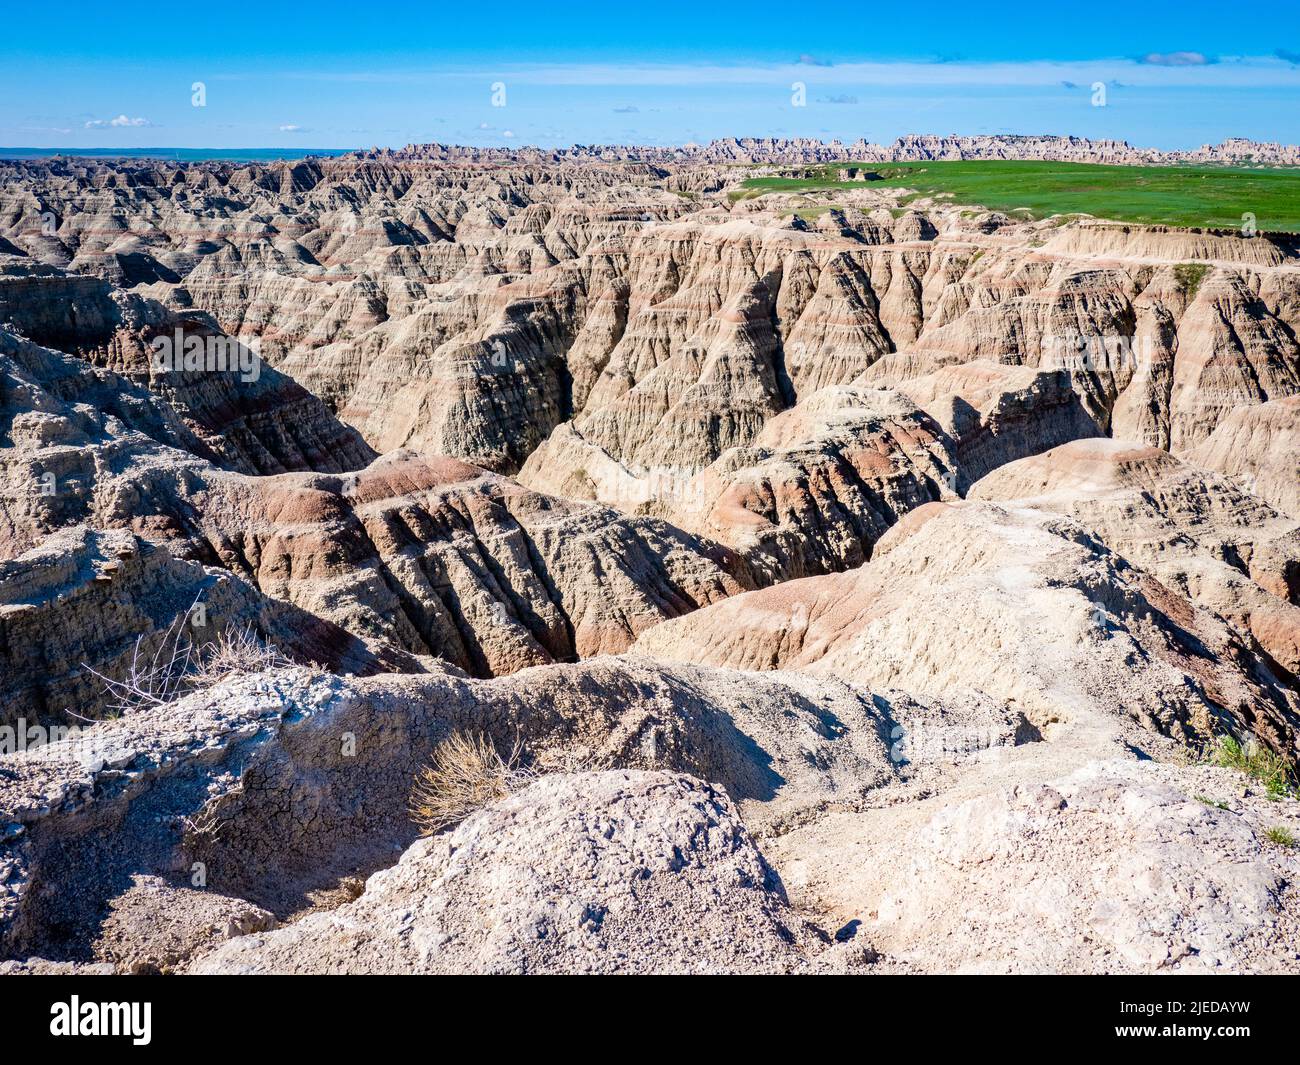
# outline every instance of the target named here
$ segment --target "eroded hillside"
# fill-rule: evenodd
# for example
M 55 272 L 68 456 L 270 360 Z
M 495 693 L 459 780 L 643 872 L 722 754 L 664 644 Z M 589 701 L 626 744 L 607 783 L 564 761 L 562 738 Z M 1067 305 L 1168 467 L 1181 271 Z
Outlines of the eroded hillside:
M 0 162 L 0 726 L 91 726 L 71 739 L 0 754 L 0 950 L 2 957 L 133 970 L 205 971 L 1121 970 L 1294 967 L 1299 855 L 1268 833 L 1300 822 L 1292 787 L 1300 717 L 1300 246 L 1284 237 L 1132 226 L 1077 215 L 1033 221 L 865 182 L 830 189 L 748 194 L 749 165 L 724 161 L 382 157 L 266 165 Z M 419 842 L 406 797 L 434 746 L 469 729 L 522 758 L 528 781 L 447 832 Z M 226 636 L 275 648 L 256 675 L 187 672 L 164 699 L 122 700 L 121 684 L 181 645 L 203 649 Z M 1235 745 L 1274 769 L 1264 782 L 1211 763 Z M 1010 892 L 1023 900 L 1009 932 L 985 910 Z

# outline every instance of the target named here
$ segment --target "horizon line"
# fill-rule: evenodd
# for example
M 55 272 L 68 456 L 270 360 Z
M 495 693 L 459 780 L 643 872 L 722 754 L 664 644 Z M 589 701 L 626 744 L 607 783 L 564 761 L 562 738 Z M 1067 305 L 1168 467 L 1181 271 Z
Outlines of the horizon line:
M 659 152 L 706 148 L 718 144 L 741 144 L 749 142 L 880 148 L 886 150 L 914 138 L 1010 140 L 1073 140 L 1088 144 L 1113 144 L 1141 152 L 1170 155 L 1238 142 L 1296 150 L 1300 145 L 1231 135 L 1215 141 L 1203 141 L 1193 146 L 1165 149 L 1134 144 L 1128 137 L 1088 137 L 1075 134 L 1041 133 L 949 133 L 906 133 L 887 141 L 868 141 L 864 135 L 853 140 L 801 136 L 737 135 L 671 143 L 596 141 L 547 146 L 533 143 L 505 144 L 476 144 L 447 141 L 410 141 L 401 145 L 307 146 L 244 145 L 232 146 L 207 145 L 75 146 L 50 146 L 0 145 L 0 159 L 29 157 L 54 158 L 61 156 L 100 157 L 105 158 L 202 152 L 215 153 L 274 153 L 285 159 L 309 158 L 317 154 L 334 156 L 352 153 L 395 152 L 424 147 L 494 153 L 563 152 L 578 150 L 643 150 Z M 8 152 L 23 153 L 23 156 L 7 156 Z

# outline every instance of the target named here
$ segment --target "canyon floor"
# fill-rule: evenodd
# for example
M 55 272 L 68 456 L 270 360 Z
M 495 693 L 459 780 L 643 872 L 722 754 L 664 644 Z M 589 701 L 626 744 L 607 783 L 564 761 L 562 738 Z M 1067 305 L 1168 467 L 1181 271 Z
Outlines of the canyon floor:
M 991 209 L 834 163 L 803 179 L 788 167 L 712 159 L 437 158 L 415 151 L 264 164 L 0 160 L 0 973 L 1300 972 L 1300 341 L 1300 237 Z M 478 739 L 508 764 L 485 794 L 437 832 L 422 824 L 411 795 L 450 740 Z

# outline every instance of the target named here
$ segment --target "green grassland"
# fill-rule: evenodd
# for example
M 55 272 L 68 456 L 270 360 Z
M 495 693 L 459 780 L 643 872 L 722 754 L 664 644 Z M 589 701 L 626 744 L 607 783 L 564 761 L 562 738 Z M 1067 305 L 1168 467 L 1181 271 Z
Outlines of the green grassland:
M 898 186 L 929 196 L 1035 218 L 1079 212 L 1117 221 L 1190 227 L 1241 229 L 1244 214 L 1254 214 L 1257 230 L 1300 232 L 1300 168 L 1253 169 L 1237 167 L 1138 167 L 1040 161 L 946 161 L 898 164 L 841 164 L 815 168 L 805 177 L 759 177 L 746 180 L 735 197 L 777 192 L 801 193 Z M 857 166 L 881 178 L 864 182 L 837 181 L 839 166 Z

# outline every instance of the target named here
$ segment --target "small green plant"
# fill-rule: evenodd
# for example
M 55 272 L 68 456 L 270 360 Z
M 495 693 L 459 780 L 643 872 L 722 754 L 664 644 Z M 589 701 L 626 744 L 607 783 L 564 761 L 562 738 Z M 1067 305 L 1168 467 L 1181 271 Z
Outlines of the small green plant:
M 1200 794 L 1193 796 L 1196 800 L 1201 802 L 1206 805 L 1217 809 L 1226 811 L 1230 808 L 1227 803 L 1219 800 L 1215 800 Z
M 1292 771 L 1285 759 L 1252 740 L 1244 744 L 1229 735 L 1221 739 L 1212 761 L 1215 765 L 1240 771 L 1263 785 L 1270 796 L 1279 798 L 1291 795 L 1293 789 Z
M 1266 838 L 1277 845 L 1288 848 L 1293 847 L 1296 843 L 1296 838 L 1288 829 L 1282 826 L 1273 826 L 1265 831 Z
M 1209 264 L 1203 263 L 1184 263 L 1174 266 L 1174 275 L 1179 291 L 1185 294 L 1189 301 L 1194 299 L 1199 288 L 1210 268 Z

